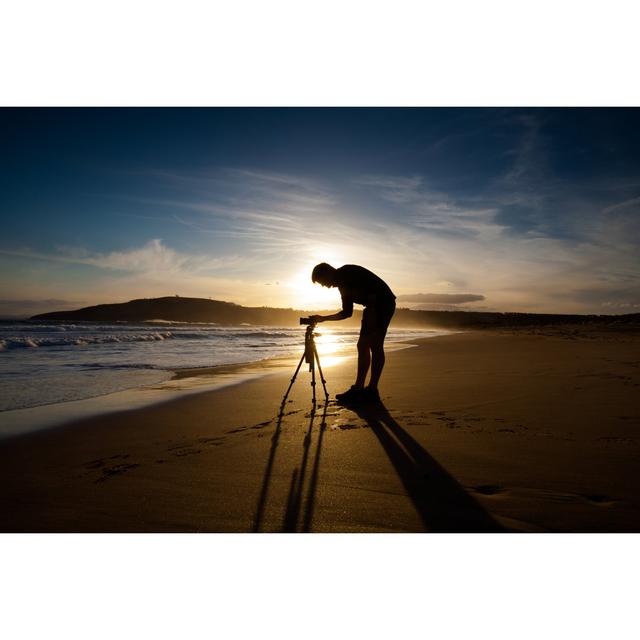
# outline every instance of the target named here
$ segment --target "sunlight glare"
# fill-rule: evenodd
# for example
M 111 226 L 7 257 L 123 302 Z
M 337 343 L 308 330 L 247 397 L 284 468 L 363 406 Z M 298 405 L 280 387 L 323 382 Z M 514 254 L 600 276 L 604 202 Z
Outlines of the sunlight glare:
M 311 281 L 311 274 L 315 265 L 322 260 L 318 259 L 309 263 L 292 278 L 288 285 L 290 291 L 289 295 L 292 307 L 305 310 L 339 310 L 341 307 L 341 300 L 339 292 L 337 288 L 327 288 Z M 342 262 L 335 260 L 329 264 L 336 264 L 341 267 Z
M 341 345 L 336 338 L 335 332 L 324 325 L 320 324 L 317 329 L 315 341 L 322 367 L 327 368 L 335 365 L 341 362 L 344 358 L 342 352 Z

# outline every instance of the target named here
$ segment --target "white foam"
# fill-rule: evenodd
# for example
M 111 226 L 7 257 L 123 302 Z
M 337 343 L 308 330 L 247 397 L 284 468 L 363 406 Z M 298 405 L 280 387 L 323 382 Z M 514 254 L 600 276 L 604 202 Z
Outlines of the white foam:
M 167 331 L 165 332 L 142 333 L 126 334 L 128 333 L 116 334 L 69 336 L 36 337 L 28 336 L 11 336 L 2 340 L 5 349 L 11 349 L 67 346 L 116 343 L 142 342 L 159 341 L 174 338 L 173 332 Z
M 22 435 L 57 426 L 85 418 L 139 408 L 172 400 L 187 395 L 229 387 L 256 378 L 278 373 L 281 369 L 277 367 L 251 370 L 241 369 L 235 372 L 175 380 L 171 379 L 148 386 L 129 389 L 96 397 L 59 403 L 0 412 L 0 439 Z
M 0 379 L 3 391 L 0 401 L 0 412 L 47 403 L 67 403 L 149 383 L 168 370 L 207 368 L 219 365 L 244 363 L 299 354 L 304 344 L 304 327 L 215 326 L 199 323 L 174 325 L 169 328 L 129 323 L 48 325 L 0 324 Z M 319 328 L 318 346 L 322 349 L 329 341 L 335 348 L 324 353 L 335 356 L 344 351 L 353 351 L 359 331 L 351 326 L 342 330 L 336 322 L 335 326 Z M 424 330 L 390 330 L 387 342 L 405 341 L 449 332 Z

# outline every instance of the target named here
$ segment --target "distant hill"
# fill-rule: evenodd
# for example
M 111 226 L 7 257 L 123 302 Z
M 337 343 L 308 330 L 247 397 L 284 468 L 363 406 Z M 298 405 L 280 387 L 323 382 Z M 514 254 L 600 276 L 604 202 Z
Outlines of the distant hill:
M 226 325 L 248 324 L 259 325 L 289 326 L 298 325 L 300 317 L 310 315 L 310 311 L 264 307 L 246 307 L 232 303 L 214 300 L 173 296 L 160 298 L 138 299 L 123 303 L 98 305 L 71 311 L 60 311 L 36 315 L 29 319 L 33 321 L 56 321 L 137 322 L 155 320 L 216 323 Z M 392 325 L 400 327 L 479 328 L 572 324 L 619 327 L 640 327 L 640 313 L 614 316 L 594 315 L 571 315 L 452 311 L 432 311 L 397 309 Z M 355 311 L 353 317 L 344 322 L 348 325 L 357 325 L 360 321 L 361 311 Z M 323 314 L 334 313 L 336 309 L 315 312 Z
M 267 325 L 285 325 L 298 324 L 298 318 L 302 315 L 308 315 L 308 312 L 299 312 L 292 309 L 282 309 L 263 307 L 245 307 L 232 303 L 207 299 L 172 296 L 172 297 L 136 299 L 125 303 L 105 304 L 83 308 L 71 311 L 63 311 L 41 314 L 32 317 L 31 320 L 62 321 L 98 321 L 102 322 L 162 320 L 184 322 L 200 322 L 224 324 L 238 324 L 243 323 Z

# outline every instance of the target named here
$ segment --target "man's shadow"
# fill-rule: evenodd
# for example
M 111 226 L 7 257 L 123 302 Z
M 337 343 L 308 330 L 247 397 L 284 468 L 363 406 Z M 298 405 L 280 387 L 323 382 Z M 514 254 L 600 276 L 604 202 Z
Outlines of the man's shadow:
M 501 532 L 505 530 L 407 431 L 398 424 L 382 403 L 371 405 L 352 405 L 346 406 L 367 423 L 385 451 L 415 508 L 422 522 L 425 531 L 445 533 L 462 532 Z M 326 401 L 320 415 L 312 411 L 303 441 L 303 448 L 300 463 L 292 472 L 281 530 L 285 532 L 311 531 L 323 440 L 325 432 L 328 403 Z M 263 522 L 284 415 L 284 402 L 277 419 L 252 528 L 254 532 L 260 531 Z M 307 489 L 305 499 L 304 492 L 313 446 L 314 426 L 317 419 L 319 423 Z
M 391 416 L 382 402 L 372 405 L 347 406 L 368 424 L 386 453 L 419 515 L 426 531 L 433 532 L 499 532 L 505 530 L 473 497 L 469 495 L 455 479 Z

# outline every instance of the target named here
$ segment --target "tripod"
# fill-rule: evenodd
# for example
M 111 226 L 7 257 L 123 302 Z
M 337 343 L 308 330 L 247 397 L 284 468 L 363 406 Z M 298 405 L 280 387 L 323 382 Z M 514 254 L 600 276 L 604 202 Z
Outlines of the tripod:
M 311 376 L 312 398 L 312 408 L 311 413 L 314 414 L 316 409 L 316 377 L 315 372 L 316 362 L 325 395 L 325 406 L 328 401 L 329 397 L 326 386 L 326 381 L 323 375 L 317 350 L 314 339 L 317 334 L 314 333 L 315 327 L 315 323 L 309 321 L 305 334 L 305 349 L 282 401 L 281 410 L 283 412 L 285 403 L 303 362 L 308 363 Z

